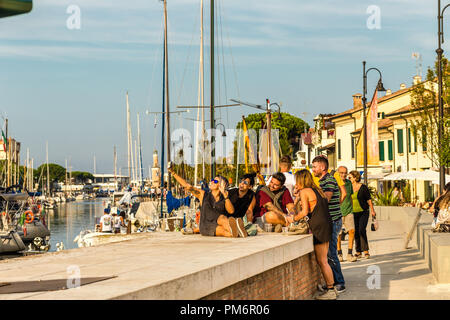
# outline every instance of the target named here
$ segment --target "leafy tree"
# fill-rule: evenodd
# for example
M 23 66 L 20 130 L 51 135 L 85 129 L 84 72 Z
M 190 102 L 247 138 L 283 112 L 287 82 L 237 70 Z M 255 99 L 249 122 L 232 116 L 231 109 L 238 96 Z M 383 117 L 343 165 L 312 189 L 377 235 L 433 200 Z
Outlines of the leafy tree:
M 66 169 L 63 167 L 57 164 L 49 163 L 49 177 L 51 182 L 64 182 L 65 180 Z M 47 164 L 41 164 L 37 169 L 35 173 L 35 176 L 38 180 L 41 175 L 46 179 L 47 175 Z M 41 183 L 43 181 L 42 177 L 41 179 Z
M 443 91 L 442 95 L 444 107 L 444 127 L 443 138 L 440 144 L 438 139 L 439 117 L 438 90 L 438 81 L 437 74 L 438 66 L 436 61 L 434 69 L 428 68 L 426 81 L 414 87 L 411 97 L 411 102 L 412 110 L 418 115 L 418 119 L 411 124 L 412 131 L 418 143 L 422 146 L 425 153 L 435 166 L 440 166 L 440 164 L 446 167 L 450 167 L 450 115 L 449 111 L 450 93 L 450 65 L 448 59 L 442 58 L 443 82 Z
M 72 179 L 76 180 L 74 181 L 79 183 L 84 184 L 88 182 L 88 180 L 93 180 L 94 178 L 94 176 L 90 173 L 89 172 L 73 171 L 71 174 Z

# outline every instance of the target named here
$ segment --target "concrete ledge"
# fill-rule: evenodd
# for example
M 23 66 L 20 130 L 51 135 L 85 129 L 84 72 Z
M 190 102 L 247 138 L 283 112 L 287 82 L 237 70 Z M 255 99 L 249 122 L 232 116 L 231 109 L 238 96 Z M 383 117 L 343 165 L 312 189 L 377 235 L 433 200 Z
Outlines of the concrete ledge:
M 450 235 L 446 236 L 442 234 L 432 237 L 430 242 L 431 260 L 432 266 L 431 268 L 436 279 L 440 283 L 450 283 Z
M 415 229 L 410 244 L 418 249 L 428 265 L 438 283 L 450 283 L 450 234 L 446 233 L 433 233 L 431 225 L 433 220 L 433 216 L 423 209 L 422 215 Z M 381 207 L 375 207 L 378 219 L 382 220 L 401 221 L 406 241 L 406 235 L 411 229 L 417 216 L 419 209 L 414 207 Z
M 67 272 L 69 266 L 79 267 L 81 277 L 108 276 L 116 274 L 117 278 L 83 286 L 79 288 L 52 292 L 27 293 L 0 295 L 0 299 L 123 299 L 199 299 L 244 280 L 309 254 L 313 251 L 312 235 L 285 236 L 280 234 L 262 234 L 255 237 L 229 239 L 225 238 L 203 237 L 198 235 L 184 236 L 179 233 L 159 232 L 142 235 L 136 239 L 94 247 L 76 249 L 36 256 L 0 261 L 0 282 L 8 282 L 30 280 L 45 280 L 67 278 L 72 275 Z

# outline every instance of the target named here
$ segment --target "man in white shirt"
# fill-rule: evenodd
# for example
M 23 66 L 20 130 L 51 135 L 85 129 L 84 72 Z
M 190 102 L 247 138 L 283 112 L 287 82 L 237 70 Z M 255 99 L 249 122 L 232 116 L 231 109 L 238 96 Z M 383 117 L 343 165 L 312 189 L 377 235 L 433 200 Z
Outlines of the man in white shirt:
M 112 233 L 112 229 L 113 219 L 106 209 L 105 208 L 104 215 L 101 217 L 100 222 L 100 232 L 108 233 Z
M 286 179 L 284 186 L 288 189 L 290 193 L 292 198 L 294 198 L 294 193 L 293 195 L 295 184 L 296 184 L 295 180 L 295 176 L 290 172 L 290 170 L 292 166 L 292 161 L 290 156 L 288 155 L 284 155 L 280 160 L 280 165 L 279 163 L 280 168 L 280 172 L 281 172 L 285 175 Z M 268 186 L 272 178 L 271 176 L 267 183 Z

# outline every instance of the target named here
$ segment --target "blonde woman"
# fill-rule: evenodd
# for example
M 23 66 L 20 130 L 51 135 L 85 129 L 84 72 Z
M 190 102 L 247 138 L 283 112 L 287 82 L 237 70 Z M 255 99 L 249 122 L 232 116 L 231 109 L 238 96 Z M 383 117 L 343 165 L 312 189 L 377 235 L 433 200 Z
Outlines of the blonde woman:
M 327 254 L 332 233 L 332 221 L 329 213 L 327 200 L 325 195 L 316 185 L 311 174 L 308 170 L 304 169 L 295 174 L 296 182 L 295 190 L 299 195 L 295 201 L 295 215 L 287 217 L 288 223 L 295 222 L 308 215 L 310 228 L 312 232 L 315 256 L 327 285 L 323 288 L 324 292 L 316 298 L 322 300 L 335 300 L 337 297 L 337 293 L 334 287 L 334 280 L 332 270 L 328 262 Z
M 445 193 L 441 200 L 439 204 L 439 210 L 438 214 L 436 218 L 436 229 L 439 230 L 441 225 L 446 225 L 450 224 L 450 192 L 446 192 L 448 193 Z

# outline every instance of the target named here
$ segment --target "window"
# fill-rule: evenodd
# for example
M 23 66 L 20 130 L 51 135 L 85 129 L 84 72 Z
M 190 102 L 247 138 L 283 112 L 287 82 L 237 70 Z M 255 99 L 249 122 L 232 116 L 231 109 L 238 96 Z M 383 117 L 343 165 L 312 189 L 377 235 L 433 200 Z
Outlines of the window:
M 338 139 L 338 158 L 340 161 L 341 157 L 341 139 Z
M 411 153 L 411 129 L 409 128 L 407 129 L 408 135 L 408 152 Z
M 355 137 L 351 137 L 351 156 L 353 160 L 355 157 Z
M 388 160 L 393 160 L 393 140 L 388 140 Z
M 426 131 L 426 127 L 423 127 L 422 130 L 422 149 L 425 153 L 427 150 L 427 140 Z
M 384 145 L 384 141 L 379 141 L 379 157 L 380 161 L 385 161 Z
M 413 130 L 414 144 L 414 152 L 417 152 L 417 131 L 415 130 Z
M 398 149 L 398 153 L 402 154 L 404 152 L 403 145 L 403 129 L 397 129 L 397 141 Z

